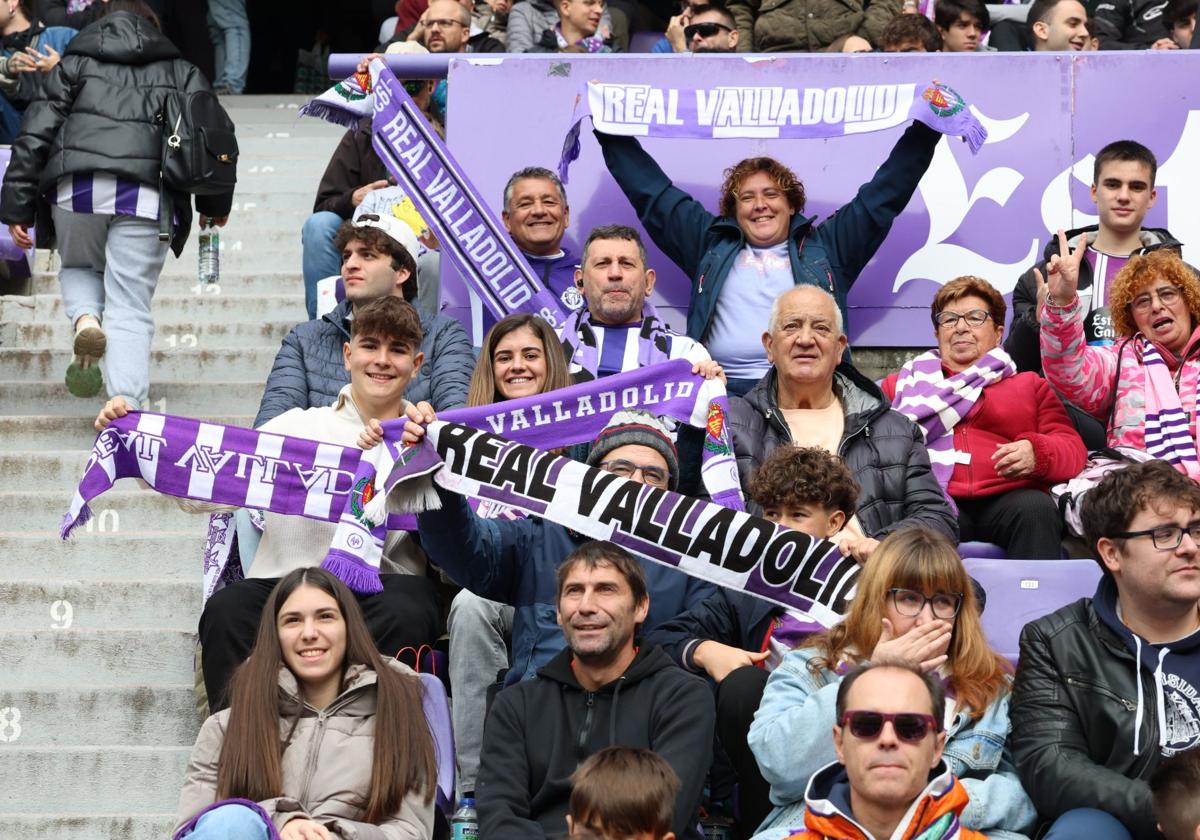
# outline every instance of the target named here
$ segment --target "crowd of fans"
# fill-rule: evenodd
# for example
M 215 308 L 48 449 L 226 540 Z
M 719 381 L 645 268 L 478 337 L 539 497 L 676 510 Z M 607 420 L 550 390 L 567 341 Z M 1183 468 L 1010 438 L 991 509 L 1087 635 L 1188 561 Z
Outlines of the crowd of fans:
M 668 330 L 650 299 L 656 279 L 638 230 L 619 223 L 577 232 L 578 257 L 563 247 L 572 222 L 566 187 L 549 168 L 520 168 L 497 197 L 507 234 L 572 318 L 557 331 L 536 315 L 513 314 L 493 324 L 477 354 L 461 324 L 439 312 L 439 244 L 373 152 L 369 124 L 347 132 L 331 158 L 301 236 L 307 320 L 285 337 L 264 388 L 255 428 L 345 446 L 378 446 L 384 420 L 404 421 L 405 442 L 416 444 L 440 412 L 524 398 L 677 359 L 726 386 L 736 471 L 751 513 L 834 544 L 863 567 L 843 619 L 830 628 L 808 615 L 649 561 L 552 521 L 436 488 L 437 504 L 384 542 L 381 592 L 357 594 L 320 567 L 336 525 L 319 519 L 237 511 L 243 579 L 217 590 L 198 620 L 208 717 L 194 747 L 179 805 L 178 838 L 431 838 L 445 833 L 420 655 L 403 664 L 391 655 L 447 645 L 458 793 L 476 799 L 482 838 L 696 838 L 722 824 L 732 837 L 1199 838 L 1200 826 L 1200 466 L 1196 441 L 1200 281 L 1169 231 L 1142 227 L 1156 196 L 1157 160 L 1142 143 L 1121 139 L 1096 151 L 1092 193 L 1098 224 L 1059 233 L 1015 287 L 1012 322 L 995 278 L 957 277 L 931 299 L 931 348 L 877 384 L 850 362 L 846 294 L 914 193 L 942 135 L 915 121 L 855 197 L 821 225 L 806 216 L 803 178 L 771 157 L 751 157 L 728 168 L 715 214 L 677 187 L 635 138 L 598 134 L 606 166 L 645 231 L 692 283 L 686 332 Z M 96 429 L 147 405 L 151 298 L 169 242 L 179 248 L 191 225 L 188 202 L 126 162 L 153 116 L 145 93 L 171 72 L 185 91 L 208 87 L 158 30 L 158 17 L 140 0 L 65 3 L 66 27 L 43 27 L 22 0 L 9 0 L 0 78 L 29 94 L 5 99 L 16 141 L 0 200 L 0 217 L 22 245 L 34 220 L 50 219 L 58 235 L 64 303 L 76 333 L 68 386 L 82 397 L 109 390 Z M 657 52 L 1171 49 L 1191 46 L 1197 2 L 1103 4 L 1093 20 L 1077 0 L 1034 0 L 1025 23 L 997 22 L 979 0 L 940 0 L 922 14 L 918 4 L 686 3 L 678 9 L 594 0 L 405 3 L 381 32 L 385 52 L 619 52 L 657 14 Z M 1058 560 L 1072 534 L 1103 569 L 1097 592 L 1026 625 L 1016 668 L 990 646 L 981 626 L 987 598 L 960 560 L 959 541 L 990 541 L 1012 558 Z M 569 449 L 570 457 L 655 490 L 702 496 L 697 431 L 642 411 L 617 411 L 591 444 Z M 225 91 L 244 85 L 243 4 L 209 0 Z M 445 118 L 445 83 L 412 80 L 404 86 L 437 128 Z M 1092 469 L 1078 524 L 1065 521 L 1053 488 Z M 232 196 L 196 196 L 200 215 L 224 223 Z M 218 505 L 180 502 L 193 513 L 233 512 Z M 67 130 L 96 147 L 65 143 Z

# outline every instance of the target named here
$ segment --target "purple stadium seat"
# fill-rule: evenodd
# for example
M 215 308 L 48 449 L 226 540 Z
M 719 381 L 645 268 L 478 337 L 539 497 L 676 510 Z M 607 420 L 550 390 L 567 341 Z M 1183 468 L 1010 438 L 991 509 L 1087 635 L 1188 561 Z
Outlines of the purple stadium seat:
M 653 47 L 663 36 L 663 32 L 645 31 L 641 31 L 631 33 L 628 53 L 650 53 Z
M 418 674 L 424 690 L 423 707 L 434 742 L 438 770 L 436 799 L 438 807 L 449 817 L 455 807 L 455 772 L 456 762 L 449 705 L 445 688 L 437 676 L 427 673 Z
M 1089 559 L 1031 560 L 964 558 L 964 564 L 969 574 L 982 585 L 988 595 L 988 603 L 982 617 L 983 628 L 992 647 L 1015 664 L 1019 653 L 1019 635 L 1025 624 L 1080 598 L 1092 596 L 1102 573 L 1098 564 Z
M 1006 557 L 1005 550 L 1000 546 L 985 542 L 970 541 L 959 543 L 958 550 L 961 558 L 1002 559 Z

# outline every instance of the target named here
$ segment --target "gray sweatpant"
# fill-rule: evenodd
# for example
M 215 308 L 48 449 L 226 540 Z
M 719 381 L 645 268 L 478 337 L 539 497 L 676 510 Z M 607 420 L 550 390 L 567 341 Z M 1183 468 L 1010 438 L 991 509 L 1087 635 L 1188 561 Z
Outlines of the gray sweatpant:
M 151 302 L 168 250 L 168 243 L 159 240 L 158 222 L 124 215 L 76 213 L 53 206 L 52 210 L 62 267 L 59 275 L 65 313 L 73 325 L 81 315 L 90 314 L 100 319 L 107 338 L 107 348 L 101 367 L 109 396 L 124 396 L 133 408 L 148 408 L 150 351 L 154 332 Z

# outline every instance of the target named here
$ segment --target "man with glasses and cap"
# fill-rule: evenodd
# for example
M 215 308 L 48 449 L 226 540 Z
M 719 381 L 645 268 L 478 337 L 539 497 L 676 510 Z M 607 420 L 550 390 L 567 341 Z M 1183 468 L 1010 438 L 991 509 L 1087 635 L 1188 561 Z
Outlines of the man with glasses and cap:
M 1053 823 L 1045 839 L 1088 837 L 1094 840 L 1158 838 L 1149 780 L 1164 758 L 1200 747 L 1200 487 L 1165 461 L 1148 461 L 1108 473 L 1084 498 L 1081 515 L 1085 537 L 1104 574 L 1094 594 L 1026 625 L 1021 635 L 1019 663 L 1012 696 L 1010 744 L 1018 774 L 1044 822 Z
M 961 826 L 958 821 L 969 800 L 965 789 L 942 760 L 946 737 L 942 722 L 945 717 L 945 690 L 937 677 L 907 663 L 883 661 L 859 665 L 840 682 L 836 700 L 836 724 L 831 732 L 838 761 L 816 772 L 808 786 L 803 828 L 797 827 L 788 840 L 854 837 L 886 838 L 922 836 L 982 840 L 984 835 Z
M 292 408 L 307 408 L 333 404 L 349 377 L 342 358 L 342 349 L 350 334 L 350 322 L 356 307 L 390 294 L 412 302 L 416 301 L 418 281 L 413 254 L 417 251 L 417 238 L 408 224 L 390 215 L 363 214 L 356 220 L 343 223 L 335 236 L 335 247 L 341 255 L 341 277 L 345 287 L 345 298 L 333 311 L 318 319 L 299 324 L 285 337 L 268 378 L 255 423 L 256 427 Z M 439 411 L 464 405 L 475 359 L 467 334 L 459 322 L 440 313 L 420 312 L 423 338 L 420 349 L 426 359 L 404 394 L 410 401 L 428 401 Z
M 736 51 L 739 35 L 732 15 L 721 0 L 708 3 L 683 0 L 680 14 L 671 18 L 664 36 L 651 48 L 654 53 L 727 53 Z

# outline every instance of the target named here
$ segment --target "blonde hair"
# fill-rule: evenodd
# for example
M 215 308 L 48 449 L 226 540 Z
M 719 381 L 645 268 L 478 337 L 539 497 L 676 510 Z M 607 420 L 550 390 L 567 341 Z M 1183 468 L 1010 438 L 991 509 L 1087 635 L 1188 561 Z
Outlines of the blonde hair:
M 808 638 L 803 647 L 817 648 L 818 654 L 808 664 L 815 677 L 820 670 L 834 670 L 843 659 L 865 662 L 878 643 L 890 588 L 903 588 L 925 593 L 961 593 L 962 599 L 948 650 L 948 686 L 956 700 L 958 709 L 969 708 L 972 718 L 978 718 L 1007 688 L 1011 665 L 991 648 L 984 635 L 972 582 L 953 544 L 943 534 L 924 528 L 913 527 L 894 532 L 880 543 L 858 579 L 856 593 L 846 618 L 837 626 Z
M 469 385 L 467 401 L 469 407 L 503 402 L 507 399 L 498 390 L 494 372 L 494 357 L 497 345 L 506 336 L 523 327 L 530 328 L 541 341 L 546 362 L 546 375 L 541 391 L 543 393 L 570 386 L 572 382 L 566 358 L 553 328 L 543 319 L 534 315 L 521 313 L 508 316 L 495 324 L 487 334 Z

